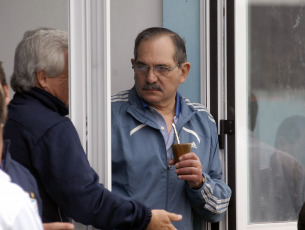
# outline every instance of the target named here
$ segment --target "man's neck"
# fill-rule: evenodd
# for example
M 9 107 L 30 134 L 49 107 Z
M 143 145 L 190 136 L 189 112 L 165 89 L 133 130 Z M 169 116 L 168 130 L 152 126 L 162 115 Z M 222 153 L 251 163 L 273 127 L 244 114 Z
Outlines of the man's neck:
M 172 102 L 164 104 L 157 104 L 159 105 L 150 104 L 150 106 L 157 110 L 163 117 L 167 117 L 172 116 L 173 119 L 175 115 L 176 103 L 176 98 L 174 98 L 174 100 Z
M 174 118 L 176 109 L 176 100 L 174 100 L 174 102 L 169 104 L 166 106 L 160 106 L 150 105 L 155 109 L 161 114 L 165 121 L 167 125 L 168 132 L 169 134 L 172 128 L 172 123 L 174 122 Z

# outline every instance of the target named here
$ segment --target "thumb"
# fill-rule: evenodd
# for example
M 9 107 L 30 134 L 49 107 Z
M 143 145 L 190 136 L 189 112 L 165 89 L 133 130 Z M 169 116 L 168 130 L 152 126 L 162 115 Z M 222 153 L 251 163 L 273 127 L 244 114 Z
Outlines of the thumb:
M 172 221 L 178 221 L 182 220 L 182 215 L 173 213 L 169 213 L 168 211 L 168 218 Z
M 50 223 L 43 223 L 44 230 L 74 230 L 74 225 L 72 223 L 64 222 L 52 222 Z

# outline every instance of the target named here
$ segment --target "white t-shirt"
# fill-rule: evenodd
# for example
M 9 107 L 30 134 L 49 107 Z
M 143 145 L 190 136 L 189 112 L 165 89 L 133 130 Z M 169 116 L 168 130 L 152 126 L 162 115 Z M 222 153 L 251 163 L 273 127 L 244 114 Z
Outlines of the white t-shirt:
M 43 228 L 41 220 L 38 214 L 34 209 L 32 205 L 28 195 L 16 184 L 10 182 L 10 177 L 4 172 L 0 168 L 0 230 L 42 230 Z

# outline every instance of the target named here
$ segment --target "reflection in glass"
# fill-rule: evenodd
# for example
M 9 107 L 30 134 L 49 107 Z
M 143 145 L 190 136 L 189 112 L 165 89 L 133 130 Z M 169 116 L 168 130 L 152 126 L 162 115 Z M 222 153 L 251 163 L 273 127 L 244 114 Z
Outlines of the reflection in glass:
M 256 223 L 290 221 L 296 221 L 305 198 L 305 78 L 305 1 L 297 0 L 286 1 L 274 0 L 250 0 L 249 4 L 248 29 L 249 77 L 248 81 L 249 87 L 249 195 L 249 223 Z

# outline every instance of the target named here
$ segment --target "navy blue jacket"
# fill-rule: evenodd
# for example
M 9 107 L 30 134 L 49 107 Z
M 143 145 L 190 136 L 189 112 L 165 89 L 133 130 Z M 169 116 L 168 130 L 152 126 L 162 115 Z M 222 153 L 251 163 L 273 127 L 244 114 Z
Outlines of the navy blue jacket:
M 69 118 L 65 117 L 68 113 L 68 110 L 63 103 L 53 96 L 45 91 L 37 88 L 32 88 L 29 92 L 21 94 L 17 92 L 14 96 L 9 105 L 8 118 L 4 132 L 5 139 L 9 139 L 11 143 L 10 151 L 13 158 L 27 168 L 32 174 L 36 178 L 43 205 L 42 217 L 44 222 L 67 221 L 67 217 L 71 218 L 78 222 L 94 226 L 95 228 L 112 229 L 145 229 L 151 218 L 151 213 L 150 209 L 135 201 L 126 201 L 107 190 L 103 185 L 99 183 L 99 178 L 95 171 L 91 168 L 82 147 L 76 130 Z
M 3 170 L 10 176 L 12 182 L 19 185 L 29 196 L 30 199 L 33 205 L 37 210 L 37 211 L 41 217 L 42 214 L 42 204 L 39 193 L 38 187 L 35 179 L 31 173 L 24 167 L 20 164 L 11 158 L 11 156 L 8 150 L 9 146 L 9 141 L 5 141 L 4 144 L 3 153 L 2 157 L 4 162 L 4 166 Z

